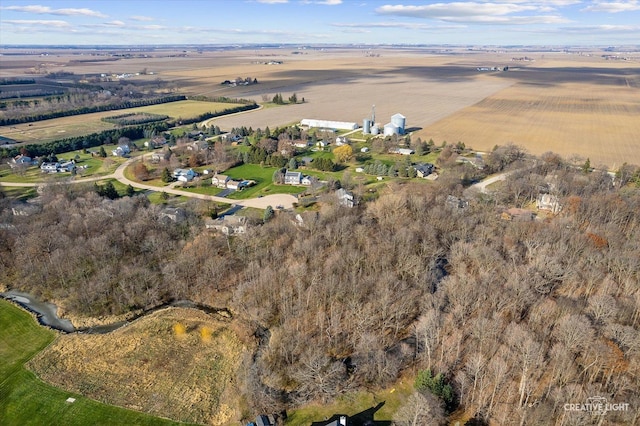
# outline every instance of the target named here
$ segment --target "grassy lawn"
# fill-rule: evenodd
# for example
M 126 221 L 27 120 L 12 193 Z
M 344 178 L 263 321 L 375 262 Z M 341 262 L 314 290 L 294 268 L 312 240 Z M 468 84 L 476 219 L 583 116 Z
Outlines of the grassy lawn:
M 55 337 L 55 333 L 38 325 L 32 317 L 21 309 L 4 300 L 0 300 L 0 375 L 0 419 L 3 425 L 77 425 L 81 426 L 90 424 L 111 425 L 169 425 L 178 423 L 137 412 L 103 404 L 76 394 L 59 389 L 44 383 L 31 372 L 25 369 L 24 364 L 53 341 Z M 68 397 L 77 398 L 73 404 L 65 402 Z
M 344 414 L 352 416 L 374 407 L 384 401 L 384 405 L 375 413 L 374 420 L 392 420 L 392 417 L 409 395 L 414 391 L 413 384 L 411 380 L 404 379 L 397 383 L 395 387 L 374 392 L 368 392 L 364 391 L 355 393 L 346 394 L 338 398 L 332 403 L 324 405 L 319 405 L 313 404 L 297 409 L 292 410 L 289 414 L 285 426 L 306 426 L 315 421 L 321 421 L 336 414 Z
M 191 198 L 184 196 L 179 196 L 171 194 L 165 194 L 167 199 L 163 198 L 162 191 L 160 190 L 147 194 L 147 197 L 152 204 L 168 204 L 173 205 L 182 203 L 186 202 Z
M 177 187 L 174 189 L 179 189 L 188 192 L 206 195 L 210 195 L 214 196 L 222 192 L 222 189 L 212 186 L 194 186 L 196 187 L 184 188 Z

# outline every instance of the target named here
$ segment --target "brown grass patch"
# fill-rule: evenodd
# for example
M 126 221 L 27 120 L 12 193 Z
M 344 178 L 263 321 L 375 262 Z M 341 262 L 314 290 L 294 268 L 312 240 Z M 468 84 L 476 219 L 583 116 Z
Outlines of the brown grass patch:
M 62 335 L 48 348 L 31 361 L 29 367 L 47 382 L 109 404 L 125 407 L 181 421 L 212 424 L 237 424 L 240 418 L 238 391 L 235 387 L 235 376 L 244 347 L 227 324 L 213 320 L 209 315 L 195 309 L 169 308 L 140 319 L 128 326 L 104 335 L 84 335 L 80 334 Z

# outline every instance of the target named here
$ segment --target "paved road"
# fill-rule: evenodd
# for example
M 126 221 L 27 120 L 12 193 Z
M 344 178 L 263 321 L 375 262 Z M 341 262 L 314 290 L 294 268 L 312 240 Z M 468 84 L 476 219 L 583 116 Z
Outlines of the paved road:
M 264 209 L 270 205 L 275 208 L 276 205 L 281 205 L 289 209 L 293 207 L 293 203 L 297 202 L 297 198 L 289 194 L 274 194 L 261 197 L 241 200 L 232 200 L 227 198 L 215 196 L 194 193 L 168 187 L 159 187 L 133 181 L 126 178 L 124 174 L 125 169 L 133 162 L 139 159 L 139 157 L 135 157 L 126 161 L 117 168 L 114 173 L 110 175 L 72 180 L 68 182 L 76 183 L 90 182 L 113 178 L 126 185 L 130 185 L 135 188 L 161 192 L 198 199 L 214 201 L 227 204 L 232 203 L 244 207 L 250 207 Z M 0 182 L 0 186 L 15 187 L 34 187 L 48 184 L 44 182 L 34 183 L 18 183 Z

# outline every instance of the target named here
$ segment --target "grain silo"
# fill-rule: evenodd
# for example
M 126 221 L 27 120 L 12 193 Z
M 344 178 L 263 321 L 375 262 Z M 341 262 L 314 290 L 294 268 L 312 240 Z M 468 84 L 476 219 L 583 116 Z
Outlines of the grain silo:
M 383 132 L 384 136 L 391 136 L 395 134 L 400 134 L 400 132 L 398 126 L 393 123 L 388 123 L 384 125 L 384 129 Z
M 364 119 L 363 122 L 363 134 L 369 134 L 371 131 L 371 121 L 368 119 Z
M 374 135 L 378 135 L 379 133 L 379 127 L 378 125 L 375 125 L 371 126 L 371 134 Z
M 406 117 L 401 114 L 397 113 L 391 117 L 391 124 L 395 125 L 398 129 L 398 134 L 403 135 L 405 132 L 405 125 Z

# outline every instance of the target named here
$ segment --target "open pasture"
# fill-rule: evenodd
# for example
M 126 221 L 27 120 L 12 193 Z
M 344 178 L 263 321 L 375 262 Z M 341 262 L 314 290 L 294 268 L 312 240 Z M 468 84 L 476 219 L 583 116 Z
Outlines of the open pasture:
M 204 113 L 220 111 L 238 106 L 239 104 L 186 100 L 134 108 L 101 112 L 46 120 L 34 123 L 27 123 L 0 127 L 0 135 L 21 142 L 34 143 L 51 141 L 69 137 L 80 136 L 115 128 L 118 126 L 100 120 L 104 118 L 127 113 L 145 113 L 163 115 L 167 115 L 172 118 L 188 118 L 197 116 Z
M 169 308 L 148 315 L 125 327 L 108 334 L 96 335 L 77 334 L 61 336 L 29 364 L 44 380 L 103 402 L 182 421 L 203 424 L 236 424 L 240 417 L 238 393 L 232 381 L 236 375 L 243 347 L 227 323 L 214 320 L 211 316 L 195 309 Z

